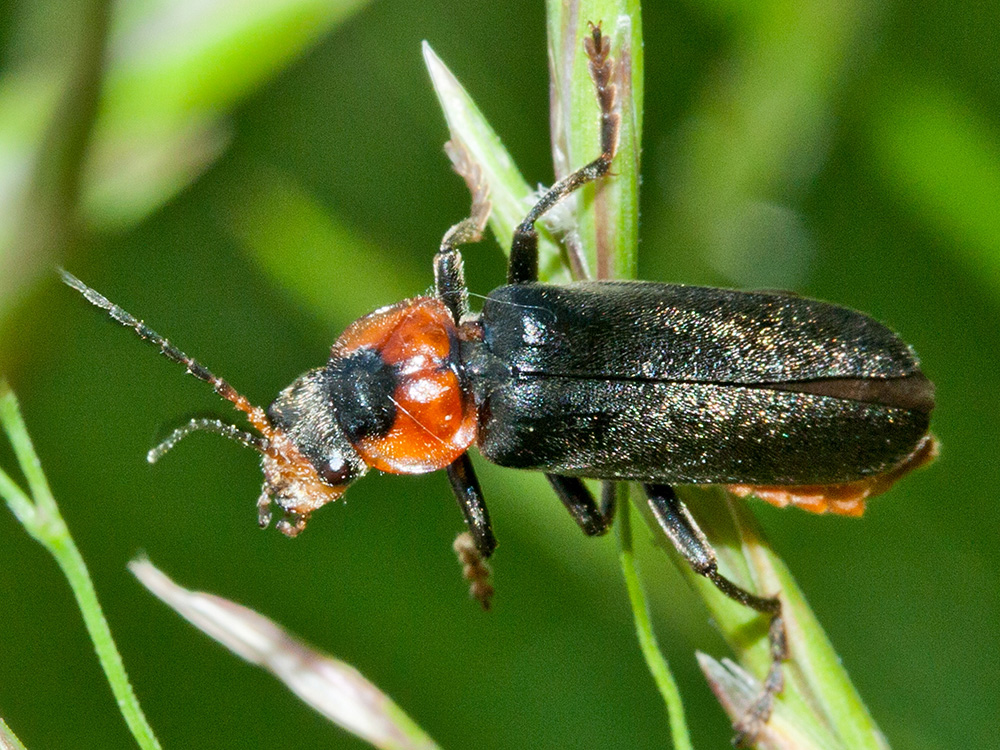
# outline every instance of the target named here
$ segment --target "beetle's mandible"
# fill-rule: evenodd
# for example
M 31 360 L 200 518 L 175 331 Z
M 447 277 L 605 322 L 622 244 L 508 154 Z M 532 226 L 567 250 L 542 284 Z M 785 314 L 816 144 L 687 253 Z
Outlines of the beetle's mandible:
M 866 499 L 935 455 L 935 441 L 928 431 L 935 393 L 912 350 L 885 326 L 854 310 L 794 296 L 642 282 L 592 281 L 557 286 L 538 283 L 538 239 L 534 224 L 554 205 L 584 184 L 607 176 L 617 147 L 619 125 L 609 40 L 596 25 L 585 41 L 601 111 L 601 155 L 548 189 L 514 232 L 506 284 L 491 292 L 478 316 L 470 313 L 458 246 L 481 238 L 490 210 L 488 192 L 476 166 L 459 143 L 448 152 L 473 193 L 471 216 L 446 232 L 434 261 L 436 293 L 381 308 L 353 323 L 334 344 L 327 364 L 301 375 L 264 411 L 137 319 L 64 271 L 64 281 L 202 380 L 246 415 L 253 433 L 213 419 L 194 419 L 149 453 L 152 462 L 192 431 L 207 430 L 238 440 L 261 454 L 264 480 L 258 507 L 261 526 L 268 525 L 272 502 L 284 513 L 278 527 L 291 537 L 301 532 L 313 511 L 340 496 L 371 468 L 404 475 L 446 470 L 469 530 L 456 545 L 476 595 L 485 606 L 492 592 L 484 563 L 496 546 L 487 508 L 467 452 L 474 444 L 487 460 L 505 467 L 542 471 L 586 535 L 604 534 L 613 517 L 613 490 L 596 502 L 582 479 L 641 482 L 658 524 L 689 563 L 728 596 L 770 617 L 771 668 L 758 698 L 736 726 L 738 743 L 753 741 L 782 687 L 781 663 L 787 653 L 779 598 L 751 594 L 719 574 L 713 549 L 673 489 L 677 484 L 724 484 L 737 493 L 813 511 L 860 515 Z

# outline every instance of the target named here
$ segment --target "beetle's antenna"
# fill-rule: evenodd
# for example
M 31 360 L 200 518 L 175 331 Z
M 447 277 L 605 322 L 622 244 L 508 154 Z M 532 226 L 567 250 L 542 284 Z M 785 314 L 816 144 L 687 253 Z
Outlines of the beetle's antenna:
M 267 452 L 268 444 L 264 438 L 240 429 L 234 425 L 222 421 L 218 419 L 202 418 L 196 418 L 191 420 L 186 424 L 174 430 L 162 441 L 147 453 L 147 459 L 150 464 L 155 463 L 185 437 L 197 431 L 207 431 L 233 440 L 262 454 Z
M 106 311 L 112 319 L 126 327 L 132 328 L 140 338 L 149 342 L 158 347 L 161 353 L 171 360 L 185 366 L 188 372 L 200 380 L 210 384 L 216 393 L 233 404 L 235 408 L 247 415 L 249 421 L 264 437 L 259 449 L 271 454 L 270 442 L 275 432 L 262 408 L 253 405 L 227 382 L 214 374 L 201 364 L 176 347 L 165 338 L 151 329 L 138 319 L 63 269 L 59 269 L 60 275 L 65 283 L 79 292 L 90 303 Z M 170 449 L 168 447 L 157 456 Z

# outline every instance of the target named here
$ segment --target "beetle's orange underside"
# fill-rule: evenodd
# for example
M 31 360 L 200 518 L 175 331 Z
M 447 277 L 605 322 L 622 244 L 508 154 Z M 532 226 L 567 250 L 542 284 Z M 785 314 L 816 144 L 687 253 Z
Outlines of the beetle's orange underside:
M 814 513 L 831 513 L 859 518 L 864 512 L 867 499 L 884 493 L 899 479 L 911 471 L 932 461 L 938 454 L 938 441 L 931 435 L 926 435 L 908 457 L 888 472 L 852 482 L 833 485 L 766 486 L 754 485 L 728 485 L 727 490 L 740 497 L 754 496 L 780 508 L 792 505 Z

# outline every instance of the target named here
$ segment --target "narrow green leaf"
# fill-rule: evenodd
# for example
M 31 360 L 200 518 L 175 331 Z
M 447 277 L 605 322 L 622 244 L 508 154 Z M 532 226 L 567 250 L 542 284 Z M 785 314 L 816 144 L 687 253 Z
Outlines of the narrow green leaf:
M 630 601 L 641 651 L 658 689 L 666 704 L 673 746 L 674 750 L 692 750 L 692 745 L 679 688 L 670 670 L 667 660 L 660 649 L 650 620 L 648 603 L 638 574 L 632 542 L 631 521 L 631 506 L 629 502 L 629 483 L 621 483 L 617 489 L 619 513 L 618 526 L 620 545 L 620 562 Z
M 446 67 L 427 42 L 423 43 L 424 60 L 437 96 L 447 121 L 451 139 L 461 143 L 482 172 L 489 186 L 492 209 L 490 227 L 504 252 L 509 252 L 514 229 L 524 218 L 533 205 L 536 194 L 522 176 L 497 135 L 453 73 Z M 540 276 L 547 281 L 564 282 L 569 280 L 558 246 L 543 229 L 540 233 L 539 260 Z
M 0 470 L 0 493 L 29 533 L 49 551 L 67 578 L 88 632 L 123 717 L 139 746 L 145 750 L 159 750 L 160 746 L 139 705 L 127 677 L 121 657 L 115 645 L 85 564 L 60 514 L 28 434 L 14 394 L 4 382 L 0 380 L 0 424 L 7 435 L 34 495 L 30 501 L 4 471 Z

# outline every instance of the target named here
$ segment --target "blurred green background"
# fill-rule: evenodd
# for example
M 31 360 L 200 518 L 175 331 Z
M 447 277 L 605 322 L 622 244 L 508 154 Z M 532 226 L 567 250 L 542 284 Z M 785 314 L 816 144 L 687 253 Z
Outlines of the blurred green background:
M 53 276 L 59 263 L 160 331 L 264 405 L 299 373 L 324 361 L 329 344 L 357 315 L 431 286 L 431 258 L 445 228 L 466 214 L 467 194 L 441 151 L 447 133 L 419 54 L 425 38 L 468 88 L 531 182 L 551 182 L 544 8 L 541 2 L 134 0 L 109 11 L 104 3 L 35 0 L 0 4 L 0 366 L 16 391 L 64 515 L 88 563 L 136 691 L 164 747 L 363 747 L 316 716 L 268 676 L 235 659 L 151 597 L 124 568 L 140 550 L 183 585 L 211 591 L 253 607 L 358 668 L 387 692 L 443 746 L 657 748 L 668 745 L 664 708 L 641 659 L 616 561 L 616 539 L 586 540 L 537 477 L 481 466 L 500 545 L 495 561 L 496 609 L 486 616 L 468 601 L 450 545 L 462 522 L 443 476 L 370 478 L 318 516 L 295 542 L 255 527 L 259 472 L 253 454 L 214 437 L 193 437 L 151 468 L 145 450 L 194 413 L 230 414 L 209 390 L 85 304 Z M 912 342 L 939 391 L 934 429 L 944 445 L 941 459 L 874 503 L 863 521 L 754 507 L 772 542 L 793 570 L 893 748 L 995 748 L 1000 688 L 1000 505 L 995 501 L 1000 427 L 1000 76 L 997 72 L 1000 12 L 991 2 L 648 0 L 644 5 L 646 86 L 641 277 L 656 280 L 793 290 L 867 311 Z M 49 557 L 5 511 L 0 513 L 0 713 L 29 748 L 131 747 L 66 585 Z M 649 554 L 645 561 L 660 639 L 680 680 L 697 746 L 728 747 L 729 726 L 694 665 L 694 648 L 725 654 L 700 604 L 665 560 Z M 503 279 L 503 256 L 489 241 L 465 252 L 470 288 L 483 295 Z M 96 58 L 108 60 L 99 97 Z

